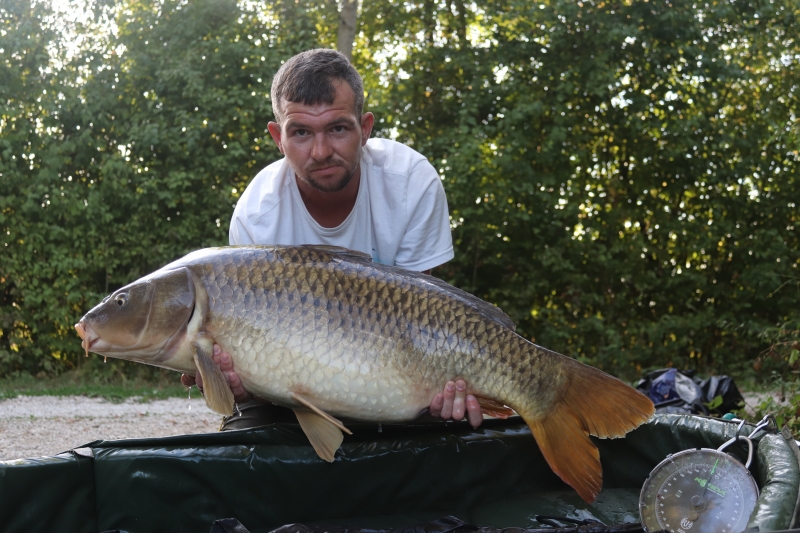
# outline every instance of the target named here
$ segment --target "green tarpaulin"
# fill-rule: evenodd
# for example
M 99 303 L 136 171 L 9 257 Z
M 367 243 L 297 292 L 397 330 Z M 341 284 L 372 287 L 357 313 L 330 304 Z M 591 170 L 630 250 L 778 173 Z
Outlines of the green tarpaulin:
M 450 515 L 479 526 L 534 527 L 536 514 L 596 519 L 607 524 L 638 522 L 638 494 L 650 471 L 670 453 L 697 447 L 716 448 L 736 434 L 736 423 L 696 416 L 658 415 L 623 439 L 597 440 L 604 471 L 603 490 L 594 504 L 586 504 L 548 468 L 529 431 L 519 418 L 486 421 L 477 431 L 462 423 L 393 426 L 368 424 L 348 424 L 354 434 L 346 438 L 334 464 L 319 459 L 296 424 L 276 424 L 257 429 L 153 439 L 93 442 L 78 450 L 47 458 L 0 462 L 0 529 L 6 533 L 96 532 L 119 529 L 133 533 L 178 532 L 208 532 L 214 519 L 235 517 L 253 533 L 266 532 L 285 524 L 317 522 L 379 528 L 401 527 Z M 756 437 L 757 455 L 751 469 L 762 493 L 749 524 L 763 532 L 793 528 L 800 481 L 795 441 L 779 432 L 767 432 Z

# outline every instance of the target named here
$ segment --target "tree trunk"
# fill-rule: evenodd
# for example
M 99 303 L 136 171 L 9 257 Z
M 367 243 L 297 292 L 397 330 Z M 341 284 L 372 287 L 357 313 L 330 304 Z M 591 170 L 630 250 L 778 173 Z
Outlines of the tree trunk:
M 356 32 L 356 28 L 358 7 L 358 0 L 342 0 L 342 7 L 339 16 L 339 23 L 337 43 L 337 49 L 342 53 L 352 62 L 352 48 Z
M 427 43 L 432 47 L 434 43 L 434 33 L 436 26 L 436 19 L 435 8 L 433 0 L 425 0 L 423 7 L 423 17 Z
M 456 0 L 450 5 L 453 6 L 454 4 L 457 12 L 456 33 L 459 40 L 459 44 L 462 49 L 466 49 L 468 45 L 467 42 L 467 29 L 466 8 L 463 0 Z

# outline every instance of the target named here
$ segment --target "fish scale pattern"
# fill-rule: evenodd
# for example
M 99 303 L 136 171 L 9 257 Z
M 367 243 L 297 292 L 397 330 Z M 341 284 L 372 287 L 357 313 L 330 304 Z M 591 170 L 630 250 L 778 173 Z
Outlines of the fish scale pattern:
M 206 327 L 217 342 L 233 356 L 236 369 L 249 391 L 275 402 L 292 407 L 291 392 L 302 394 L 337 416 L 388 421 L 411 419 L 426 407 L 447 380 L 462 377 L 468 381 L 469 392 L 499 400 L 518 410 L 537 411 L 555 399 L 563 377 L 551 352 L 539 348 L 513 333 L 513 324 L 496 308 L 431 277 L 373 263 L 358 253 L 323 247 L 235 247 L 205 250 L 184 259 L 196 277 L 201 279 L 208 295 Z M 536 397 L 538 405 L 529 404 Z

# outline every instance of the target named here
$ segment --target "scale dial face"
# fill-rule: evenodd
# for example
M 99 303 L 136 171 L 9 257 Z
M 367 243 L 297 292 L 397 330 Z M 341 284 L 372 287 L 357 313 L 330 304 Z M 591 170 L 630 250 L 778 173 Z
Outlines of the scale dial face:
M 663 530 L 672 533 L 741 533 L 746 527 L 750 515 L 755 507 L 758 494 L 757 485 L 747 469 L 738 461 L 725 453 L 710 449 L 698 449 L 680 452 L 670 456 L 659 464 L 651 473 L 644 485 L 640 497 L 640 515 L 645 531 L 650 533 Z

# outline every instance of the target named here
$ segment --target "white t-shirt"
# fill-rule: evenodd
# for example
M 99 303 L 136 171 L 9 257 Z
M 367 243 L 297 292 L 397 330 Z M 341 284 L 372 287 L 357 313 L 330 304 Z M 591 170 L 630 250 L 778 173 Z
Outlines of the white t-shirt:
M 323 228 L 312 218 L 302 200 L 293 171 L 285 158 L 275 162 L 259 172 L 243 193 L 235 208 L 228 235 L 231 244 L 265 244 L 284 245 L 319 244 L 339 246 L 367 253 L 377 262 L 417 271 L 424 271 L 445 263 L 454 257 L 446 198 L 439 176 L 425 157 L 407 146 L 390 140 L 370 138 L 362 151 L 360 184 L 356 202 L 349 216 L 336 228 Z

